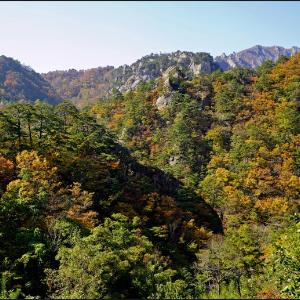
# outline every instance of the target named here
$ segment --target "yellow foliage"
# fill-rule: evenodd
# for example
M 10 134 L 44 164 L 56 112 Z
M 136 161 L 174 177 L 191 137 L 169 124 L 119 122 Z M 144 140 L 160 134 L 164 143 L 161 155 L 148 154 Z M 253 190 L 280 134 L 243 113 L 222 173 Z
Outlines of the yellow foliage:
M 28 172 L 30 176 L 33 180 L 37 180 L 41 183 L 43 184 L 47 184 L 52 181 L 56 180 L 57 167 L 50 167 L 50 166 L 46 159 L 39 156 L 36 151 L 23 151 L 17 155 L 16 158 L 17 166 L 21 171 L 20 173 L 24 172 L 24 171 Z
M 38 155 L 36 151 L 23 151 L 16 156 L 17 167 L 20 171 L 18 176 L 22 178 L 10 182 L 7 187 L 8 192 L 12 191 L 16 191 L 20 199 L 25 202 L 29 202 L 34 201 L 34 199 L 40 192 L 44 191 L 50 194 L 52 191 L 60 186 L 60 184 L 57 180 L 56 174 L 57 170 L 55 167 L 51 168 L 46 160 Z
M 262 92 L 259 94 L 257 94 L 255 98 L 250 102 L 252 107 L 252 110 L 257 114 L 261 114 L 266 112 L 267 111 L 274 110 L 276 106 L 276 104 L 271 93 L 267 92 Z
M 300 71 L 300 54 L 295 54 L 297 55 L 292 56 L 288 61 L 282 64 L 277 64 L 279 65 L 275 66 L 270 75 L 271 80 L 276 81 L 275 88 L 282 87 L 286 87 L 290 82 L 295 81 L 299 81 Z
M 275 197 L 273 198 L 267 198 L 260 200 L 256 202 L 254 207 L 261 211 L 261 212 L 266 213 L 273 215 L 281 215 L 287 212 L 289 206 L 288 202 L 285 198 L 279 197 Z
M 93 193 L 90 193 L 81 189 L 81 184 L 77 182 L 75 182 L 69 190 L 71 193 L 71 201 L 70 206 L 67 212 L 67 216 L 72 219 L 80 222 L 84 225 L 89 228 L 95 227 L 97 223 L 97 219 L 98 215 L 97 212 L 90 210 L 90 208 L 92 204 L 92 199 Z
M 226 170 L 228 169 L 222 168 L 217 168 L 215 174 L 218 180 L 222 182 L 227 182 L 229 179 L 230 175 L 230 171 Z

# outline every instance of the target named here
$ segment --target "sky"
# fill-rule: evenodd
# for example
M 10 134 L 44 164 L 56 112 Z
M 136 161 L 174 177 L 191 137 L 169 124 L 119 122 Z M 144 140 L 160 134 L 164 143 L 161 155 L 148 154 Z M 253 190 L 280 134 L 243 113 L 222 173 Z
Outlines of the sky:
M 266 46 L 278 45 L 285 47 L 300 46 L 300 28 L 299 24 L 300 8 L 300 2 L 284 1 L 279 2 L 267 1 L 248 2 L 228 1 L 192 1 L 188 2 L 172 1 L 160 2 L 156 1 L 130 2 L 75 2 L 36 1 L 32 2 L 0 2 L 0 54 L 12 57 L 40 72 L 46 72 L 54 70 L 81 69 L 110 65 L 115 66 L 132 63 L 143 56 L 153 53 L 181 51 L 207 52 L 214 56 L 226 53 L 237 52 L 258 44 Z

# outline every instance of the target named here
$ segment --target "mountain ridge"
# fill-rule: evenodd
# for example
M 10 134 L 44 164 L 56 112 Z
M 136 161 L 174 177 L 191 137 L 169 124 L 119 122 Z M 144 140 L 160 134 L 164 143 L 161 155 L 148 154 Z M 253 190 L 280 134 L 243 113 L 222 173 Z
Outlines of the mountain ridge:
M 224 53 L 220 56 L 215 56 L 215 61 L 224 71 L 235 67 L 251 68 L 255 68 L 262 64 L 264 61 L 269 60 L 275 61 L 279 59 L 280 56 L 285 56 L 289 57 L 295 54 L 300 52 L 300 48 L 295 46 L 290 48 L 286 48 L 279 46 L 268 46 L 256 45 L 252 47 L 238 52 L 234 52 L 228 55 Z
M 62 98 L 68 97 L 74 100 L 89 99 L 99 98 L 110 92 L 114 87 L 123 92 L 134 89 L 139 82 L 153 80 L 158 78 L 171 67 L 175 66 L 180 68 L 188 76 L 210 73 L 218 69 L 225 71 L 232 68 L 238 67 L 255 69 L 267 60 L 277 61 L 281 55 L 289 57 L 299 52 L 300 48 L 295 46 L 288 49 L 280 46 L 266 46 L 256 45 L 252 47 L 238 52 L 234 52 L 228 55 L 224 54 L 215 57 L 205 52 L 177 51 L 169 53 L 152 53 L 139 59 L 131 65 L 124 64 L 118 67 L 108 66 L 76 71 L 74 69 L 66 71 L 53 71 L 42 74 L 56 90 Z M 72 72 L 72 78 L 68 77 L 70 72 Z M 95 78 L 91 81 L 87 78 Z M 68 88 L 68 87 L 71 87 L 71 94 Z M 65 83 L 62 86 L 61 82 Z
M 0 57 L 0 101 L 13 101 L 26 100 L 32 102 L 38 99 L 47 101 L 50 103 L 56 104 L 62 100 L 56 93 L 55 91 L 48 81 L 45 80 L 40 74 L 36 72 L 30 67 L 21 64 L 18 60 L 2 55 Z
M 32 102 L 38 99 L 44 100 L 54 104 L 59 102 L 63 99 L 71 99 L 81 106 L 94 102 L 110 93 L 115 88 L 121 92 L 125 92 L 133 89 L 142 81 L 146 81 L 155 80 L 163 75 L 169 68 L 176 67 L 182 70 L 185 75 L 190 77 L 201 74 L 208 74 L 220 69 L 224 71 L 237 67 L 254 69 L 261 65 L 265 60 L 277 61 L 281 55 L 289 57 L 300 52 L 300 48 L 295 46 L 290 48 L 286 48 L 279 46 L 268 46 L 254 45 L 256 46 L 226 55 L 225 53 L 219 56 L 214 57 L 210 54 L 206 52 L 177 51 L 169 53 L 153 53 L 146 55 L 129 65 L 125 64 L 118 67 L 109 66 L 78 70 L 74 69 L 52 71 L 45 73 L 37 73 L 31 68 L 22 64 L 18 61 L 5 56 L 0 56 L 0 100 L 9 101 L 13 101 L 26 100 Z
M 54 71 L 42 74 L 46 80 L 50 83 L 62 98 L 80 99 L 87 98 L 93 99 L 103 96 L 112 89 L 116 88 L 123 92 L 127 91 L 136 87 L 139 82 L 153 80 L 159 78 L 169 67 L 177 66 L 184 70 L 187 75 L 194 75 L 213 72 L 218 68 L 210 54 L 203 52 L 199 52 L 195 53 L 186 51 L 176 51 L 176 52 L 160 54 L 153 54 L 147 55 L 139 59 L 131 65 L 123 65 L 117 68 L 109 66 L 77 71 L 73 69 L 66 71 Z

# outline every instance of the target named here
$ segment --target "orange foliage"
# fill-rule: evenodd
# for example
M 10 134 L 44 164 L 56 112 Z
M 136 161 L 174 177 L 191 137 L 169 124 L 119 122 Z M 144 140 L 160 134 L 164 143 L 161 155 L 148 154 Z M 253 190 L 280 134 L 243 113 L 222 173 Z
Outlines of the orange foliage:
M 14 166 L 12 162 L 1 155 L 0 156 L 0 189 L 4 190 L 5 189 L 7 184 L 13 179 L 14 171 Z
M 92 228 L 96 226 L 98 222 L 98 213 L 90 209 L 92 205 L 92 198 L 93 194 L 86 191 L 81 191 L 81 183 L 73 183 L 73 186 L 69 190 L 71 193 L 71 200 L 69 209 L 67 211 L 67 216 L 72 219 L 80 222 L 88 228 Z
M 275 66 L 270 75 L 270 78 L 276 82 L 277 83 L 273 86 L 276 88 L 289 86 L 290 82 L 297 81 L 299 82 L 300 74 L 300 54 L 298 53 L 290 58 L 288 61 L 282 64 L 277 64 L 279 65 Z

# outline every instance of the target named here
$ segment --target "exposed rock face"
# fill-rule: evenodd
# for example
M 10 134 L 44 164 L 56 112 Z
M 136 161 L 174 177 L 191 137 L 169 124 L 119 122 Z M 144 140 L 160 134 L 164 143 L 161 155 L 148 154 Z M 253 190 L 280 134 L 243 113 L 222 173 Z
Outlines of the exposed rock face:
M 78 71 L 74 70 L 64 71 L 54 71 L 43 75 L 55 89 L 62 98 L 83 99 L 95 99 L 105 95 L 113 88 L 116 88 L 123 92 L 133 89 L 142 81 L 156 80 L 159 77 L 171 67 L 179 67 L 182 71 L 188 75 L 194 75 L 210 73 L 218 68 L 212 57 L 207 53 L 202 52 L 197 53 L 182 51 L 178 51 L 173 53 L 157 54 L 151 54 L 140 59 L 131 65 L 125 65 L 115 68 L 110 66 Z
M 213 62 L 213 58 L 209 54 L 205 53 L 195 53 L 183 51 L 184 52 L 179 51 L 167 54 L 152 54 L 144 57 L 128 67 L 132 70 L 130 72 L 132 75 L 119 87 L 121 91 L 126 91 L 134 88 L 140 81 L 144 81 L 153 80 L 157 78 L 167 71 L 171 68 L 177 67 L 187 74 L 191 75 L 195 75 L 209 73 L 217 69 L 217 65 Z M 115 70 L 118 72 L 118 69 Z
M 68 99 L 79 100 L 80 105 L 85 105 L 91 103 L 108 94 L 114 88 L 118 88 L 122 93 L 133 89 L 142 81 L 154 80 L 163 75 L 168 77 L 170 72 L 177 70 L 172 76 L 190 76 L 211 73 L 219 68 L 226 70 L 237 67 L 250 68 L 255 68 L 261 65 L 264 61 L 269 60 L 276 61 L 281 56 L 285 56 L 289 57 L 300 52 L 300 48 L 294 47 L 287 49 L 278 46 L 266 47 L 257 45 L 251 48 L 235 53 L 229 55 L 223 54 L 214 59 L 210 54 L 203 52 L 196 53 L 185 51 L 180 51 L 169 53 L 151 54 L 140 59 L 130 65 L 123 65 L 117 68 L 110 66 L 77 71 L 73 69 L 66 71 L 55 71 L 40 75 L 30 68 L 22 65 L 17 61 L 4 56 L 0 56 L 0 100 L 12 101 L 24 99 L 29 101 L 33 101 L 37 99 L 45 100 L 51 103 L 56 103 L 64 99 Z M 172 87 L 170 81 L 166 79 L 165 86 L 167 91 L 157 99 L 157 105 L 159 109 L 169 104 L 171 100 Z
M 172 101 L 172 97 L 174 92 L 176 89 L 176 87 L 179 83 L 184 77 L 184 75 L 182 71 L 177 67 L 175 66 L 171 66 L 173 67 L 169 67 L 162 75 L 161 78 L 163 82 L 163 95 L 160 96 L 156 101 L 156 105 L 159 110 L 164 108 L 169 105 Z
M 166 96 L 161 96 L 157 99 L 156 104 L 156 105 L 159 110 L 164 108 L 170 104 L 172 100 L 172 96 L 171 94 Z
M 258 45 L 253 47 L 236 53 L 234 52 L 228 56 L 223 53 L 222 55 L 215 58 L 215 62 L 219 65 L 222 70 L 227 70 L 231 68 L 239 67 L 246 68 L 255 68 L 261 65 L 264 61 L 268 60 L 277 61 L 280 56 L 284 56 L 289 57 L 296 54 L 300 52 L 300 48 L 294 47 L 287 49 L 278 46 L 266 47 Z
M 180 162 L 180 156 L 178 155 L 174 156 L 169 157 L 169 164 L 172 165 L 176 165 L 179 160 Z
M 219 68 L 226 70 L 237 67 L 250 68 L 255 68 L 261 65 L 264 61 L 269 60 L 276 61 L 281 55 L 289 57 L 300 52 L 300 48 L 294 47 L 287 49 L 278 46 L 266 47 L 258 45 L 237 53 L 234 52 L 229 55 L 223 54 L 214 59 L 210 54 L 202 52 L 196 53 L 185 51 L 179 51 L 171 53 L 155 54 L 151 54 L 140 59 L 130 65 L 125 65 L 115 68 L 110 66 L 78 71 L 74 70 L 64 71 L 56 71 L 43 74 L 44 78 L 52 85 L 61 98 L 70 98 L 76 100 L 82 100 L 86 103 L 88 101 L 92 102 L 109 93 L 114 88 L 118 88 L 122 93 L 133 89 L 142 81 L 154 80 L 167 73 L 173 68 L 180 69 L 185 76 L 190 76 L 211 73 Z M 169 104 L 170 102 L 170 95 L 166 93 L 157 99 L 157 104 L 159 108 Z

